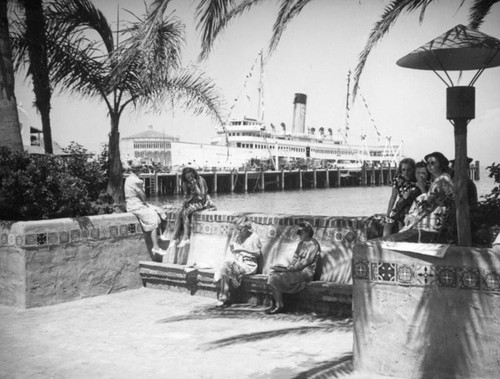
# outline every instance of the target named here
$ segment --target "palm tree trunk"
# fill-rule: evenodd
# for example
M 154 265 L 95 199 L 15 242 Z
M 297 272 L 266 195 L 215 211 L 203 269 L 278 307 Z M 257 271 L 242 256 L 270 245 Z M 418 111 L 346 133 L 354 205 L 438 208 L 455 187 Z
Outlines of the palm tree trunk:
M 119 147 L 119 122 L 120 114 L 110 112 L 111 124 L 111 131 L 109 135 L 109 140 L 108 173 L 108 192 L 112 197 L 116 205 L 122 206 L 124 202 L 122 166 Z
M 0 146 L 7 146 L 14 150 L 23 150 L 23 143 L 21 133 L 16 100 L 14 92 L 14 74 L 12 60 L 12 55 L 9 37 L 7 14 L 7 0 L 0 0 L 0 116 Z
M 51 132 L 50 115 L 51 90 L 50 85 L 46 44 L 45 29 L 45 22 L 41 0 L 25 0 L 24 4 L 26 11 L 26 33 L 29 44 L 28 46 L 30 63 L 29 69 L 33 82 L 35 97 L 35 104 L 41 116 L 45 152 L 48 154 L 53 154 L 53 149 Z

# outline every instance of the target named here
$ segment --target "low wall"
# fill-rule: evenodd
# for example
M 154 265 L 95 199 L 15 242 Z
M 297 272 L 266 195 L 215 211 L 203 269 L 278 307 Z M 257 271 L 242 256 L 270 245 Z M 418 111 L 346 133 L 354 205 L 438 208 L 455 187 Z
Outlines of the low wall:
M 308 221 L 313 225 L 315 232 L 314 236 L 318 241 L 322 249 L 321 256 L 315 280 L 348 284 L 352 284 L 352 249 L 355 244 L 366 240 L 379 232 L 374 225 L 373 219 L 365 217 L 342 217 L 310 216 L 249 213 L 209 212 L 201 212 L 193 215 L 193 232 L 190 245 L 177 250 L 177 257 L 165 256 L 163 261 L 167 263 L 177 263 L 191 265 L 196 264 L 200 267 L 219 269 L 227 256 L 231 254 L 229 244 L 235 232 L 234 221 L 237 217 L 246 216 L 253 222 L 254 232 L 258 234 L 263 244 L 262 250 L 263 254 L 262 273 L 268 275 L 270 265 L 274 263 L 286 264 L 291 260 L 299 241 L 297 231 L 299 222 Z M 176 214 L 172 211 L 169 215 L 169 237 L 172 238 L 174 221 Z
M 500 371 L 500 329 L 498 325 L 500 317 L 500 248 L 485 249 L 450 246 L 442 258 L 409 252 L 412 245 L 404 241 L 416 239 L 412 232 L 392 243 L 381 240 L 375 240 L 359 244 L 354 248 L 353 273 L 354 363 L 357 370 L 386 375 L 408 378 L 497 378 Z
M 95 216 L 76 219 L 62 219 L 8 223 L 0 222 L 0 304 L 22 307 L 32 307 L 46 305 L 128 289 L 140 287 L 139 260 L 162 259 L 158 256 L 153 257 L 149 254 L 151 246 L 146 246 L 141 227 L 134 215 L 124 214 Z M 351 272 L 352 248 L 356 243 L 364 241 L 370 233 L 374 233 L 371 219 L 362 217 L 340 217 L 230 213 L 204 211 L 193 216 L 193 228 L 192 243 L 181 251 L 177 263 L 191 264 L 218 269 L 229 251 L 228 245 L 234 231 L 233 221 L 244 214 L 253 221 L 256 231 L 262 239 L 264 256 L 263 273 L 268 274 L 270 263 L 285 262 L 290 260 L 298 243 L 297 226 L 299 222 L 308 221 L 314 225 L 315 235 L 323 250 L 317 280 L 348 284 L 352 283 Z M 176 212 L 170 208 L 167 212 L 169 219 L 168 227 L 172 235 Z
M 116 214 L 73 219 L 60 219 L 11 223 L 1 222 L 0 227 L 0 304 L 26 308 L 53 304 L 85 297 L 99 295 L 142 286 L 138 270 L 138 261 L 150 258 L 144 240 L 142 230 L 135 216 L 131 214 Z

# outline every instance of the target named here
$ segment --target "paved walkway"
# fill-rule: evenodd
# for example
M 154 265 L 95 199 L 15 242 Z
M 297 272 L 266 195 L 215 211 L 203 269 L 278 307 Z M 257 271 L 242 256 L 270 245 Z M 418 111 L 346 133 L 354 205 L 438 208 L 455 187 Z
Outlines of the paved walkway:
M 270 316 L 263 314 L 262 309 L 241 305 L 221 310 L 215 307 L 215 300 L 199 296 L 190 296 L 174 292 L 143 288 L 136 290 L 79 300 L 52 306 L 22 310 L 0 305 L 0 377 L 5 378 L 215 378 L 312 378 L 316 377 L 375 378 L 377 376 L 352 373 L 352 321 L 348 319 L 330 319 L 306 315 L 282 315 Z

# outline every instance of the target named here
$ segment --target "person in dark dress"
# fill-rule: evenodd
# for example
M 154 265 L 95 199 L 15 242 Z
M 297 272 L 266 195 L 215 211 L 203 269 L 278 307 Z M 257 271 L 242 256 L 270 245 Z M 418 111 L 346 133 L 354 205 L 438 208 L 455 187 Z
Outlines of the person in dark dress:
M 273 314 L 282 313 L 284 310 L 283 293 L 295 293 L 304 289 L 307 282 L 312 281 L 315 271 L 317 263 L 320 257 L 321 248 L 317 240 L 313 238 L 314 232 L 312 225 L 306 221 L 298 225 L 297 235 L 298 233 L 300 240 L 293 256 L 291 263 L 285 266 L 279 265 L 272 265 L 267 284 L 271 287 L 273 294 L 273 306 L 266 311 L 267 314 Z

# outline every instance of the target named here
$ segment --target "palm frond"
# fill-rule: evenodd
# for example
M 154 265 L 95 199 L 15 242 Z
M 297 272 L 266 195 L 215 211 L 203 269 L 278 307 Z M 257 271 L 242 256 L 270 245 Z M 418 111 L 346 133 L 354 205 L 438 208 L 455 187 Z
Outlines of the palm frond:
M 198 17 L 201 17 L 197 25 L 197 29 L 202 31 L 202 50 L 199 56 L 200 60 L 207 58 L 210 51 L 216 38 L 227 26 L 235 17 L 240 15 L 244 12 L 249 10 L 254 6 L 264 1 L 262 0 L 245 0 L 240 4 L 229 9 L 229 7 L 232 3 L 232 1 L 212 0 L 205 0 L 197 7 L 197 13 Z M 224 10 L 221 5 L 212 5 L 212 3 L 225 3 L 226 7 Z
M 142 67 L 144 76 L 151 75 L 156 75 L 163 81 L 168 75 L 169 70 L 176 69 L 181 66 L 182 56 L 182 49 L 185 39 L 185 26 L 177 17 L 171 14 L 164 18 L 163 14 L 159 17 L 152 18 L 150 14 L 146 14 L 144 21 L 139 18 L 137 22 L 129 24 L 131 26 L 123 31 L 131 36 L 121 42 L 112 58 L 112 64 L 111 81 L 116 85 L 123 83 L 124 77 L 124 73 L 131 71 L 138 65 Z
M 211 117 L 221 124 L 223 123 L 223 101 L 215 82 L 200 71 L 193 67 L 188 67 L 176 71 L 164 82 L 157 80 L 147 83 L 142 81 L 143 87 L 142 92 L 135 94 L 136 98 L 134 100 L 138 106 L 143 107 L 148 106 L 154 99 L 153 108 L 154 111 L 159 112 L 164 109 L 166 104 L 171 104 L 178 105 L 196 115 L 204 113 Z
M 292 1 L 288 0 L 282 0 L 278 17 L 273 27 L 273 33 L 270 44 L 269 49 L 269 53 L 272 53 L 276 48 L 281 38 L 282 34 L 292 19 L 299 14 L 302 10 L 311 0 L 296 0 Z
M 48 7 L 46 12 L 47 18 L 54 23 L 59 25 L 60 31 L 60 36 L 64 38 L 70 38 L 71 35 L 82 30 L 91 29 L 97 32 L 100 36 L 106 48 L 108 54 L 112 52 L 114 48 L 113 33 L 109 24 L 103 13 L 99 10 L 88 0 L 53 0 Z
M 19 72 L 22 67 L 26 67 L 29 65 L 28 46 L 29 45 L 28 41 L 25 37 L 26 31 L 26 25 L 24 17 L 22 17 L 20 11 L 14 11 L 9 14 L 9 37 L 11 45 L 13 65 L 15 72 Z
M 220 30 L 220 22 L 225 19 L 235 4 L 234 0 L 200 0 L 200 1 L 196 9 L 196 16 L 198 20 L 196 28 L 199 32 L 201 29 L 202 47 L 202 51 L 200 54 L 200 59 L 205 59 L 208 55 L 213 45 L 216 35 L 216 30 Z
M 49 31 L 47 34 L 47 46 L 48 50 L 50 79 L 55 88 L 62 93 L 68 92 L 86 97 L 99 97 L 104 98 L 109 91 L 109 87 L 107 77 L 109 70 L 109 63 L 94 58 L 99 50 L 94 43 L 90 43 L 85 40 L 78 42 L 66 40 L 61 41 L 57 36 Z
M 469 12 L 469 23 L 468 27 L 472 29 L 478 29 L 483 22 L 485 17 L 490 13 L 491 7 L 500 0 L 474 0 Z
M 411 12 L 421 7 L 425 7 L 433 0 L 393 0 L 385 9 L 379 21 L 377 21 L 371 31 L 367 42 L 363 50 L 360 54 L 359 60 L 355 70 L 353 90 L 353 99 L 355 99 L 359 85 L 359 80 L 365 66 L 368 56 L 376 45 L 390 29 L 390 28 L 404 11 Z

